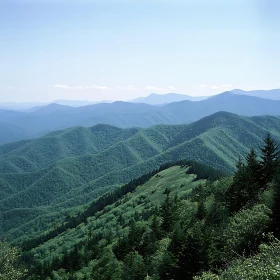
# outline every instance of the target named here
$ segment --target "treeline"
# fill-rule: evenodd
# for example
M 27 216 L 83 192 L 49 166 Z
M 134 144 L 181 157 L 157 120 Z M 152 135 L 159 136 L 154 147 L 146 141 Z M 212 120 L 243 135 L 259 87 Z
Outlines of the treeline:
M 188 170 L 187 171 L 188 174 L 195 174 L 197 175 L 195 180 L 206 179 L 212 181 L 218 180 L 219 179 L 224 176 L 229 175 L 223 171 L 220 171 L 218 170 L 202 164 L 195 161 L 187 161 L 187 164 L 184 165 L 190 166 Z

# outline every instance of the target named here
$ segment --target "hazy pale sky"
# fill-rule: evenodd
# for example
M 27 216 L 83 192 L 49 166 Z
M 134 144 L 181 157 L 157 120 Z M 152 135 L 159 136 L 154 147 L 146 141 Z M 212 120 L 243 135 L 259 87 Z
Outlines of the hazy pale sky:
M 127 1 L 111 0 L 0 0 L 0 101 L 49 101 L 59 99 L 100 100 L 128 100 L 140 96 L 145 96 L 153 92 L 160 93 L 174 92 L 191 95 L 209 95 L 235 88 L 250 89 L 263 89 L 280 88 L 280 0 L 195 0 L 191 1 L 161 0 L 131 0 Z

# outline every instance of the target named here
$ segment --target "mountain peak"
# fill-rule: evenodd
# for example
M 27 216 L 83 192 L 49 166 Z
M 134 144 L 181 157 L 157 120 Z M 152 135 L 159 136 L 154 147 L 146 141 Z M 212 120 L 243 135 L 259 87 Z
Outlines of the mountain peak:
M 131 100 L 131 102 L 136 103 L 144 103 L 152 105 L 162 105 L 174 102 L 187 101 L 199 101 L 207 98 L 209 97 L 201 96 L 196 97 L 183 94 L 180 94 L 172 92 L 171 93 L 163 94 L 152 93 L 146 97 L 140 97 L 133 100 Z
M 33 108 L 33 111 L 32 109 L 31 114 L 37 114 L 35 115 L 42 114 L 48 114 L 57 111 L 62 111 L 69 110 L 73 109 L 73 107 L 65 105 L 63 105 L 55 103 L 51 103 L 47 105 L 42 107 L 40 106 L 37 108 Z

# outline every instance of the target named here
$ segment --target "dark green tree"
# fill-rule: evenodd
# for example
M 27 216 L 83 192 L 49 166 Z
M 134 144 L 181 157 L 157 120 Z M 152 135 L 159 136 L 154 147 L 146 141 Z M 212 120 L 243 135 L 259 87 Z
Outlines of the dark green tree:
M 251 176 L 253 177 L 257 177 L 257 174 L 260 163 L 259 162 L 257 159 L 257 155 L 255 150 L 252 148 L 249 153 L 246 157 L 247 171 L 249 171 Z
M 137 252 L 131 252 L 125 257 L 123 267 L 123 275 L 122 279 L 125 280 L 144 280 L 147 275 L 147 270 L 143 260 L 143 257 Z
M 165 200 L 162 205 L 160 209 L 160 215 L 162 218 L 161 229 L 162 227 L 163 232 L 168 233 L 172 231 L 174 225 L 178 219 L 179 201 L 178 197 L 176 195 L 173 197 L 170 196 L 170 192 L 167 192 Z
M 267 188 L 268 183 L 272 181 L 275 175 L 276 171 L 279 166 L 280 161 L 279 156 L 278 146 L 276 142 L 272 139 L 269 133 L 264 140 L 264 146 L 260 148 L 262 154 L 261 157 L 261 161 L 258 161 L 256 152 L 252 148 L 249 153 L 246 157 L 246 164 L 242 163 L 240 158 L 236 165 L 237 169 L 236 173 L 234 174 L 233 183 L 229 188 L 226 193 L 226 203 L 231 213 L 234 213 L 238 211 L 243 207 L 247 205 L 253 205 L 258 201 L 259 195 L 262 190 Z
M 280 158 L 279 147 L 275 140 L 273 140 L 270 133 L 269 132 L 264 140 L 264 146 L 260 148 L 262 153 L 261 157 L 260 168 L 260 182 L 263 187 L 266 188 L 268 183 L 271 182 L 280 164 Z
M 244 167 L 245 166 L 243 160 L 242 162 L 242 158 L 239 156 L 238 160 L 236 164 L 237 174 L 239 170 L 240 172 Z
M 150 227 L 152 236 L 156 239 L 154 240 L 160 239 L 162 236 L 161 224 L 161 220 L 159 216 L 158 217 L 158 213 L 157 213 L 153 215 L 152 218 Z
M 201 197 L 198 203 L 197 215 L 196 213 L 196 215 L 199 220 L 201 220 L 205 217 L 206 213 L 206 211 L 203 199 Z
M 177 226 L 172 234 L 171 238 L 171 242 L 169 248 L 170 255 L 173 256 L 173 263 L 172 268 L 169 266 L 170 279 L 183 280 L 190 280 L 199 272 L 206 267 L 207 246 L 205 243 L 202 225 L 199 221 L 189 232 L 186 231 Z

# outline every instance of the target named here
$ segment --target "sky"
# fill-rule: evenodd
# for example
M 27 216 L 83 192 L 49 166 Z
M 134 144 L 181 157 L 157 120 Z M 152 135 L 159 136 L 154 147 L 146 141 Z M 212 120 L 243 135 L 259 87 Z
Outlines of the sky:
M 172 92 L 196 96 L 206 96 L 237 88 L 248 90 L 280 88 L 280 16 L 280 1 L 276 0 L 181 0 L 126 0 L 8 0 L 0 0 L 0 102 L 42 102 L 65 99 L 76 100 L 129 100 L 152 93 L 162 94 Z

